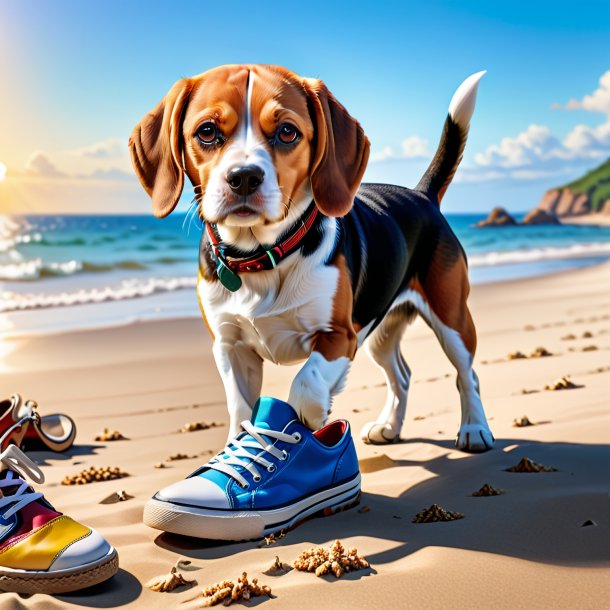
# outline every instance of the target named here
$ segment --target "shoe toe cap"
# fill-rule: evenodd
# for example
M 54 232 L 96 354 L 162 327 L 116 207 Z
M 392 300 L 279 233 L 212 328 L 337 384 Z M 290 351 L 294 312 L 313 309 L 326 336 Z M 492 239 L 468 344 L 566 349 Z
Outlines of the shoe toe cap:
M 89 564 L 104 558 L 112 552 L 112 546 L 95 530 L 91 529 L 89 534 L 68 545 L 58 556 L 50 566 L 50 570 L 62 570 L 76 568 Z
M 162 489 L 155 495 L 155 499 L 168 502 L 215 509 L 224 509 L 231 508 L 228 497 L 224 489 L 212 481 L 200 476 L 194 476 L 189 478 L 179 481 Z

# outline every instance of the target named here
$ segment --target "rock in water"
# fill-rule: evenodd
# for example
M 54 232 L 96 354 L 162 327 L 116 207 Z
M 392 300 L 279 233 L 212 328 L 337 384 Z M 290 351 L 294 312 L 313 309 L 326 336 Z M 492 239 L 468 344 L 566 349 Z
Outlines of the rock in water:
M 535 208 L 528 213 L 523 219 L 522 224 L 527 225 L 557 225 L 562 224 L 555 213 L 538 208 Z
M 481 227 L 494 226 L 516 226 L 517 223 L 513 217 L 502 207 L 496 207 L 491 211 L 486 219 L 478 222 L 475 226 L 479 228 Z

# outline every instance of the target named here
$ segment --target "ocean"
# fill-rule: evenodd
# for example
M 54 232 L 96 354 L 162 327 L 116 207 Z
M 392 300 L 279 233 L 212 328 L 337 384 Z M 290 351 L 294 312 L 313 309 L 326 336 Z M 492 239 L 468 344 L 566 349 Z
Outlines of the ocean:
M 202 227 L 198 220 L 176 213 L 162 221 L 150 216 L 22 216 L 0 217 L 0 334 L 11 335 L 53 332 L 103 326 L 109 326 L 150 319 L 199 317 L 195 293 L 198 247 Z M 447 218 L 467 252 L 472 283 L 480 283 L 540 275 L 610 260 L 610 227 L 580 226 L 542 226 L 474 228 L 474 224 L 485 216 L 476 214 L 446 214 Z

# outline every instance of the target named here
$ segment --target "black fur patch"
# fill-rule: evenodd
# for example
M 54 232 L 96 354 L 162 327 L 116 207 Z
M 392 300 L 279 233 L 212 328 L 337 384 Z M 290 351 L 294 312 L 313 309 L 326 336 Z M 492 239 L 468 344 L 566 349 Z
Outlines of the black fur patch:
M 380 321 L 396 298 L 407 286 L 410 280 L 416 276 L 423 282 L 428 272 L 430 262 L 435 251 L 441 246 L 447 257 L 447 266 L 451 266 L 463 253 L 459 242 L 436 204 L 420 192 L 397 186 L 381 184 L 363 184 L 357 194 L 353 209 L 344 217 L 339 220 L 338 250 L 344 254 L 351 274 L 354 297 L 353 321 L 363 327 L 372 322 Z

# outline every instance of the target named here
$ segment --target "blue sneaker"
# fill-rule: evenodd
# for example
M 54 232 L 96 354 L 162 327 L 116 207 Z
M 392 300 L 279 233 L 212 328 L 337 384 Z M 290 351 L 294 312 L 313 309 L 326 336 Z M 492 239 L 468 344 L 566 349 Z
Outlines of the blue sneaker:
M 251 421 L 242 422 L 243 432 L 228 443 L 225 449 L 188 477 L 157 492 L 145 505 L 144 524 L 168 532 L 209 539 L 230 540 L 255 539 L 294 526 L 305 519 L 319 513 L 326 516 L 358 504 L 360 496 L 360 476 L 356 452 L 347 421 L 338 420 L 315 432 L 303 425 L 290 405 L 274 398 L 261 397 L 255 405 Z

